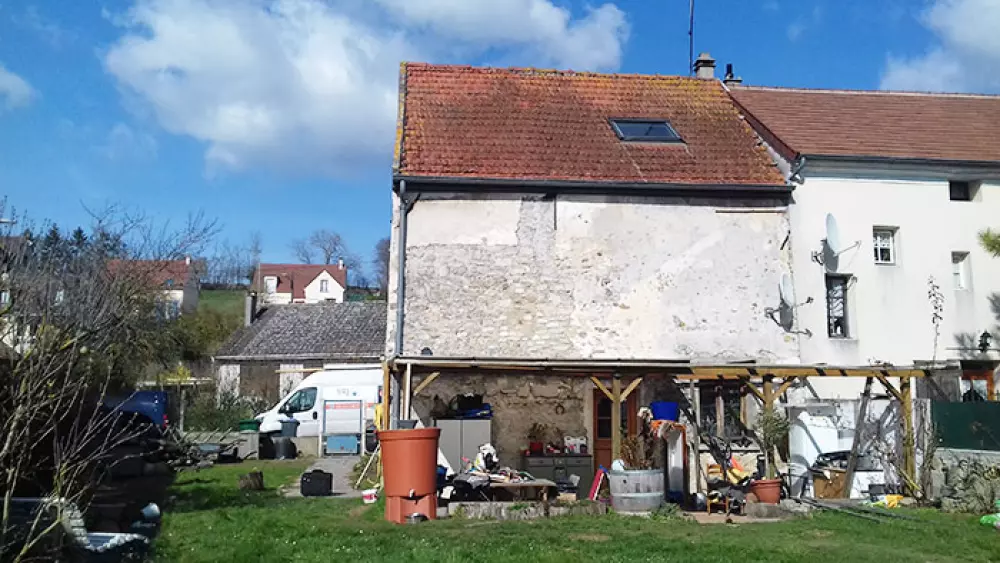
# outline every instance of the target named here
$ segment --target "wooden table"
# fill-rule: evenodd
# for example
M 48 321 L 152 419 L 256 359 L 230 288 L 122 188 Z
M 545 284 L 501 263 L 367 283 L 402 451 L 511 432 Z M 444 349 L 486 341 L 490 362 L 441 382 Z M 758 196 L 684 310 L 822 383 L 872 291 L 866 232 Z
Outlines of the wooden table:
M 490 482 L 490 490 L 494 492 L 500 490 L 504 491 L 512 496 L 516 496 L 521 500 L 526 492 L 531 492 L 542 501 L 547 504 L 557 490 L 557 486 L 555 482 L 545 479 L 535 479 L 530 481 Z

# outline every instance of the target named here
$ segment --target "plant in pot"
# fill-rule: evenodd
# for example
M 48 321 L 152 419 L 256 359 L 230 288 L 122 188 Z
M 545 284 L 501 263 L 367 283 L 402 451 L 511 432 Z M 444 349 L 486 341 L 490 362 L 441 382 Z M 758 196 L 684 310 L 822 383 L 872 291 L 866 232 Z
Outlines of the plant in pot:
M 527 434 L 527 436 L 529 443 L 529 453 L 536 455 L 544 454 L 544 449 L 546 438 L 548 434 L 548 428 L 546 424 L 534 423 L 530 428 Z
M 772 407 L 764 409 L 760 414 L 755 427 L 759 443 L 766 459 L 766 474 L 764 479 L 755 480 L 751 485 L 751 490 L 763 504 L 778 504 L 780 500 L 781 481 L 777 476 L 777 470 L 774 454 L 776 449 L 786 438 L 790 429 L 790 423 L 786 417 Z

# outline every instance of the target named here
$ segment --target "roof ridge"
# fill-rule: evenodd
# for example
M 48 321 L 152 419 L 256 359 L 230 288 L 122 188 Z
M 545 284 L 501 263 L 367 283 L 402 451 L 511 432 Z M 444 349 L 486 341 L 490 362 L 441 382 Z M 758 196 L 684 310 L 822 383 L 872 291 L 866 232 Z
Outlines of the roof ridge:
M 601 77 L 629 79 L 643 78 L 648 79 L 677 79 L 704 82 L 722 82 L 718 79 L 710 80 L 689 76 L 669 74 L 623 73 L 612 72 L 578 71 L 570 69 L 563 69 L 513 66 L 505 67 L 479 66 L 470 65 L 405 62 L 405 67 L 410 70 L 414 69 L 465 70 L 484 72 L 506 72 L 519 75 L 530 74 L 562 76 Z
M 945 92 L 885 90 L 840 89 L 830 88 L 816 88 L 794 87 L 737 85 L 731 87 L 732 91 L 769 91 L 805 93 L 810 94 L 814 93 L 856 95 L 901 96 L 942 98 L 950 97 L 959 98 L 985 99 L 1000 100 L 1000 95 L 977 93 Z

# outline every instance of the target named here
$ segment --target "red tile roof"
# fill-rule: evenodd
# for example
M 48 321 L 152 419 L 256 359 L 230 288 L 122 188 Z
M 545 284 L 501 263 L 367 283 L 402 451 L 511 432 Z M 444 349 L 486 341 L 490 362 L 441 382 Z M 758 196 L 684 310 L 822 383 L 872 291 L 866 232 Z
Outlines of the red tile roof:
M 753 121 L 763 125 L 762 135 L 768 139 L 768 130 L 777 140 L 777 148 L 790 158 L 798 155 L 847 156 L 987 162 L 1000 162 L 1000 96 L 816 90 L 746 87 L 734 87 L 731 94 Z
M 397 137 L 396 172 L 404 176 L 491 179 L 553 180 L 708 185 L 784 185 L 785 181 L 719 81 L 671 76 L 618 75 L 525 69 L 501 69 L 404 63 L 401 70 L 400 121 Z M 621 142 L 608 122 L 610 118 L 667 119 L 683 139 L 683 144 Z
M 124 273 L 141 278 L 151 286 L 160 287 L 164 289 L 181 289 L 189 282 L 197 282 L 199 268 L 205 266 L 201 260 L 131 260 L 116 260 L 109 261 L 108 268 L 112 273 Z
M 255 276 L 255 280 L 259 280 L 260 286 L 259 290 L 263 290 L 264 278 L 268 276 L 274 276 L 278 277 L 277 293 L 292 293 L 292 299 L 305 299 L 304 288 L 324 271 L 328 272 L 343 288 L 347 288 L 346 276 L 347 269 L 337 264 L 324 265 L 302 264 L 260 264 L 259 276 Z

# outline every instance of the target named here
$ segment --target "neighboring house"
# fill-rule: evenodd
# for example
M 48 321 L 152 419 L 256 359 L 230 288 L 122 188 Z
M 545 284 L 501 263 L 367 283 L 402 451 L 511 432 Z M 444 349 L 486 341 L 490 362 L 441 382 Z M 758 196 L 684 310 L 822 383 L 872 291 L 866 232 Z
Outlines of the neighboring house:
M 792 189 L 723 86 L 715 79 L 404 64 L 401 71 L 399 127 L 393 186 L 393 222 L 386 349 L 398 374 L 404 358 L 453 359 L 464 370 L 434 379 L 413 402 L 416 414 L 429 425 L 432 395 L 447 401 L 456 393 L 479 392 L 494 406 L 493 438 L 504 464 L 516 465 L 532 423 L 544 423 L 568 436 L 588 436 L 596 462 L 610 463 L 613 408 L 587 376 L 589 367 L 620 359 L 629 360 L 798 363 L 800 337 L 768 317 L 780 305 L 779 280 L 792 266 L 787 207 Z M 698 390 L 706 423 L 714 419 L 716 406 L 741 418 L 741 394 L 737 386 L 712 381 Z M 670 398 L 667 387 L 650 382 L 631 395 L 622 421 L 634 428 L 635 406 Z M 582 366 L 570 375 L 515 367 L 558 358 Z M 510 361 L 511 371 L 497 375 L 476 372 L 476 362 Z M 403 288 L 396 283 L 400 264 L 404 267 Z
M 136 277 L 151 287 L 159 289 L 161 298 L 158 303 L 159 310 L 165 318 L 172 319 L 184 314 L 192 313 L 197 310 L 200 296 L 200 278 L 205 269 L 204 261 L 187 257 L 181 260 L 110 260 L 108 267 L 113 272 Z
M 261 306 L 270 304 L 343 302 L 347 283 L 347 271 L 342 260 L 335 264 L 323 265 L 301 264 L 261 264 L 254 276 L 254 284 L 258 292 Z
M 220 349 L 214 357 L 220 389 L 265 398 L 273 404 L 304 377 L 306 370 L 346 364 L 379 362 L 384 348 L 386 307 L 384 302 L 359 302 L 353 303 L 290 304 L 269 306 L 255 316 L 250 324 L 237 331 Z
M 732 95 L 751 122 L 775 152 L 780 164 L 797 184 L 790 212 L 794 279 L 797 326 L 813 333 L 798 340 L 803 363 L 858 364 L 887 361 L 897 365 L 933 360 L 961 360 L 963 369 L 962 395 L 996 396 L 997 342 L 980 336 L 1000 331 L 1000 261 L 983 250 L 977 236 L 983 228 L 1000 226 L 1000 97 L 988 96 L 732 87 Z M 814 385 L 822 396 L 857 397 L 863 381 L 814 381 Z M 944 298 L 940 334 L 936 338 L 928 292 L 932 277 Z M 980 353 L 980 340 L 989 350 Z M 829 248 L 831 236 L 838 248 Z

